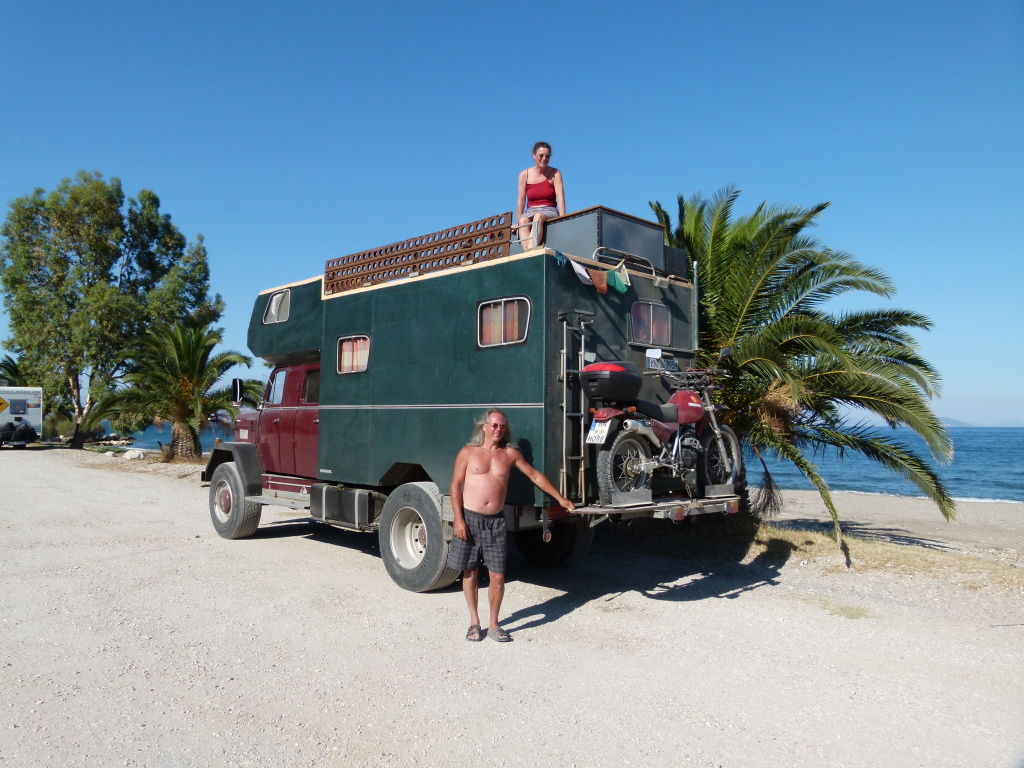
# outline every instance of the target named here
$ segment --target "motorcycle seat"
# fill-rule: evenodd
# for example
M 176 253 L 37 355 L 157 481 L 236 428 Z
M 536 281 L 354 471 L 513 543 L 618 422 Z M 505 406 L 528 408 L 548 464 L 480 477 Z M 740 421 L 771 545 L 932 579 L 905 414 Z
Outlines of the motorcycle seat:
M 648 401 L 638 400 L 636 404 L 637 411 L 642 414 L 655 419 L 664 423 L 673 423 L 677 421 L 678 417 L 678 410 L 676 404 L 660 404 Z

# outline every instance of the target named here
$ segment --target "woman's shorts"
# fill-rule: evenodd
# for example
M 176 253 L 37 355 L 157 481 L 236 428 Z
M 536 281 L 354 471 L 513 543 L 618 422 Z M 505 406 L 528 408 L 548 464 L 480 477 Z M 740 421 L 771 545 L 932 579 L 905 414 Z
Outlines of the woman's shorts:
M 546 219 L 556 218 L 559 214 L 557 208 L 553 207 L 532 207 L 527 209 L 522 213 L 523 217 L 532 219 L 535 215 L 540 214 Z
M 507 554 L 507 534 L 505 516 L 503 512 L 492 515 L 484 515 L 464 508 L 463 515 L 468 529 L 467 540 L 452 536 L 447 567 L 461 571 L 477 568 L 482 560 L 490 572 L 504 574 Z

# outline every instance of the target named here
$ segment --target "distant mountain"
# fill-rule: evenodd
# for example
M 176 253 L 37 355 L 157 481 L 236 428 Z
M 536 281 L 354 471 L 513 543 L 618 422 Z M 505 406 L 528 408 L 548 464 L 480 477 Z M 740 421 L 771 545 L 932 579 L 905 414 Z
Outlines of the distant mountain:
M 973 424 L 950 418 L 940 417 L 943 424 L 948 427 L 974 427 L 979 425 Z
M 962 427 L 985 428 L 1024 428 L 1024 421 L 1018 420 L 1010 420 L 995 424 L 974 424 L 946 417 L 940 417 L 943 424 L 948 427 Z

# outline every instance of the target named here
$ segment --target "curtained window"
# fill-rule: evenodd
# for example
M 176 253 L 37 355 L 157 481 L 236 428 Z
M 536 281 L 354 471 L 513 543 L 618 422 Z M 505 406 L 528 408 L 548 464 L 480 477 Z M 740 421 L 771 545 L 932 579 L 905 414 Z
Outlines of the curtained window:
M 482 347 L 486 347 L 515 344 L 525 341 L 527 335 L 530 315 L 530 304 L 528 299 L 518 297 L 496 300 L 479 305 L 478 324 L 478 344 Z
M 339 374 L 359 372 L 367 370 L 370 341 L 367 336 L 352 336 L 338 339 L 337 369 Z
M 671 345 L 671 316 L 668 308 L 664 305 L 647 302 L 637 302 L 632 305 L 631 314 L 634 341 L 659 347 Z

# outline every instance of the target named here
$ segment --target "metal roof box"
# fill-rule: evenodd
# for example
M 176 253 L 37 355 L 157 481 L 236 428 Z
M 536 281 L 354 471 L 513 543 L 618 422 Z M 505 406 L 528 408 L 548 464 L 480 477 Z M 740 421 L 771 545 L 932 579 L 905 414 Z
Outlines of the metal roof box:
M 547 227 L 545 245 L 552 249 L 579 257 L 590 258 L 599 247 L 638 256 L 649 261 L 654 268 L 661 272 L 665 272 L 664 231 L 662 225 L 597 205 L 550 221 Z M 606 256 L 613 257 L 617 254 L 609 252 Z

